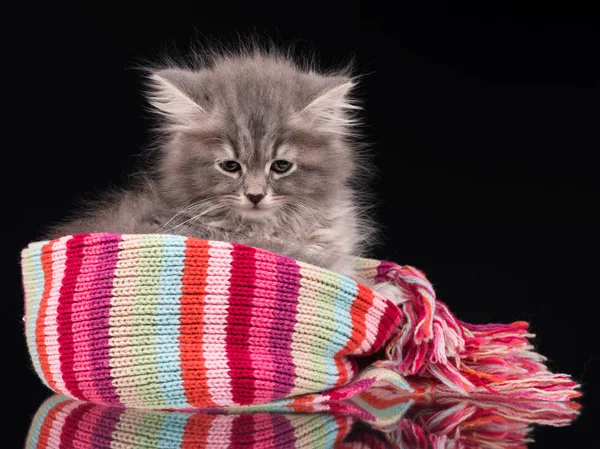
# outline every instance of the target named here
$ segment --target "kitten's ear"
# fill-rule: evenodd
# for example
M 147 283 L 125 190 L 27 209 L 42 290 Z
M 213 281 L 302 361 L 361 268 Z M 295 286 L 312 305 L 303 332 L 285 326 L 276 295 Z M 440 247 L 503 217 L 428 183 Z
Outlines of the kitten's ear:
M 193 123 L 203 116 L 205 111 L 192 97 L 194 81 L 197 81 L 198 73 L 187 70 L 177 69 L 163 69 L 157 71 L 151 72 L 149 76 L 149 87 L 148 100 L 158 113 L 162 115 L 171 123 L 181 125 L 188 125 Z
M 361 108 L 353 102 L 350 94 L 351 90 L 355 87 L 356 83 L 353 79 L 343 76 L 336 76 L 334 77 L 323 77 L 320 81 L 320 85 L 316 95 L 313 98 L 308 105 L 304 107 L 300 113 L 300 117 L 304 120 L 308 120 L 311 126 L 315 126 L 325 131 L 344 134 L 349 134 L 351 127 L 357 123 L 352 113 Z

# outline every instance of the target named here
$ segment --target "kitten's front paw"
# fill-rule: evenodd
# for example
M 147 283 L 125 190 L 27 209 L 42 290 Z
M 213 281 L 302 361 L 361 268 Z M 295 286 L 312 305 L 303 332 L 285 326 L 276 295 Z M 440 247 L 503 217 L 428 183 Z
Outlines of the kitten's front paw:
M 407 301 L 406 297 L 402 291 L 396 284 L 390 283 L 384 282 L 386 283 L 378 283 L 373 286 L 372 290 L 387 298 L 395 304 L 398 305 Z

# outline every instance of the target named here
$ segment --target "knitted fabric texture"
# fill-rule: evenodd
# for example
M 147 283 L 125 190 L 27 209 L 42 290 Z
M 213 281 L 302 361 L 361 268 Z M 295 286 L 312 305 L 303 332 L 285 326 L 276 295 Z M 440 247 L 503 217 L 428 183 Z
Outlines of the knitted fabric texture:
M 565 403 L 538 403 L 525 401 L 511 405 L 496 401 L 489 402 L 460 398 L 436 398 L 425 395 L 408 396 L 386 387 L 371 387 L 352 399 L 330 404 L 336 409 L 346 407 L 343 413 L 338 410 L 325 411 L 316 404 L 306 404 L 298 410 L 287 408 L 276 413 L 234 414 L 217 414 L 176 411 L 161 411 L 105 406 L 72 400 L 58 395 L 50 398 L 40 407 L 31 423 L 24 449 L 120 449 L 264 448 L 377 449 L 392 448 L 415 449 L 493 449 L 504 448 L 525 449 L 531 438 L 532 424 L 559 426 L 569 424 L 576 415 Z M 372 414 L 385 419 L 394 416 L 393 421 L 380 432 L 358 417 Z
M 362 277 L 377 282 L 395 282 L 403 291 L 407 301 L 397 306 L 362 284 L 330 271 L 248 246 L 169 235 L 82 234 L 29 245 L 21 254 L 25 297 L 25 333 L 34 369 L 49 388 L 72 398 L 101 404 L 163 409 L 183 409 L 215 407 L 266 409 L 287 404 L 321 403 L 356 394 L 372 385 L 376 378 L 386 377 L 389 384 L 410 394 L 419 380 L 431 381 L 439 393 L 549 401 L 568 401 L 578 396 L 578 385 L 565 375 L 550 373 L 529 342 L 526 323 L 477 326 L 458 321 L 436 295 L 423 273 L 411 267 L 367 259 L 355 260 Z M 359 374 L 363 356 L 378 359 L 374 366 Z
M 56 395 L 44 403 L 34 418 L 25 445 L 25 449 L 104 449 L 119 448 L 144 449 L 257 448 L 279 448 L 300 449 L 353 447 L 344 445 L 342 441 L 351 429 L 355 419 L 350 416 L 329 414 L 296 415 L 290 414 L 214 415 L 179 412 L 165 412 L 102 406 L 75 401 Z

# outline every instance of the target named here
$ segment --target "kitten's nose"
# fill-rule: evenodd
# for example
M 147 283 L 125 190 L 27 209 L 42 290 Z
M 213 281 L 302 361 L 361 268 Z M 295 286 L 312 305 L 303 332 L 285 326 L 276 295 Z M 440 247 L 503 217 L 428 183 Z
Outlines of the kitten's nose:
M 247 198 L 255 205 L 256 205 L 263 199 L 265 195 L 263 194 L 246 194 Z

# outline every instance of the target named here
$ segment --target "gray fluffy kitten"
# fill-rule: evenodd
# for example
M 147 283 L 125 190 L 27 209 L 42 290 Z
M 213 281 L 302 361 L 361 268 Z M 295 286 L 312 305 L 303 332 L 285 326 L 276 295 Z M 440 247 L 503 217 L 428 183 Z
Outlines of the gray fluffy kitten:
M 359 205 L 353 182 L 361 161 L 355 140 L 355 112 L 358 108 L 349 95 L 356 81 L 345 71 L 323 74 L 309 68 L 302 68 L 283 53 L 251 50 L 237 53 L 213 55 L 194 69 L 173 64 L 149 72 L 149 102 L 161 117 L 162 138 L 156 169 L 137 187 L 112 194 L 99 204 L 82 213 L 78 218 L 54 228 L 50 237 L 91 232 L 138 233 L 169 233 L 248 244 L 334 270 L 355 278 L 351 256 L 363 254 L 373 228 Z

